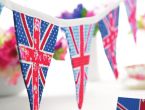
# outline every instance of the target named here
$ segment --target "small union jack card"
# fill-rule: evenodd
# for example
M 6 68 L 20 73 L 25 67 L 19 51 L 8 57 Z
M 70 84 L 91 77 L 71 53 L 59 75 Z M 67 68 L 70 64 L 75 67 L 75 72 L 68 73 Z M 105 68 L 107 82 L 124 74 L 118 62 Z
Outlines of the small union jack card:
M 145 110 L 145 99 L 139 99 L 127 98 L 119 97 L 118 100 L 117 105 L 117 109 L 115 110 Z

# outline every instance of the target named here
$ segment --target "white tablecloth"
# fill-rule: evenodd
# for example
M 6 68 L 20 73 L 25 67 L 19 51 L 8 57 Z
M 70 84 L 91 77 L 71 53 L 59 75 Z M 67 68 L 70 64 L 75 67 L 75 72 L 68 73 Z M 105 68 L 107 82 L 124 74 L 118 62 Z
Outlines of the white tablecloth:
M 98 82 L 90 83 L 89 81 L 87 88 L 85 96 L 84 105 L 82 110 L 116 110 L 116 105 L 118 96 L 122 97 L 139 98 L 145 98 L 145 90 L 126 90 L 121 88 L 120 84 L 113 82 Z M 67 83 L 63 88 L 59 88 L 59 83 L 57 87 L 54 86 L 48 87 L 45 90 L 43 100 L 42 99 L 40 110 L 77 110 L 77 106 L 75 98 L 75 91 L 72 89 L 70 89 L 71 87 L 66 88 L 67 86 L 66 87 Z M 29 110 L 29 105 L 27 96 L 25 92 L 25 91 L 20 94 L 21 95 L 10 97 L 1 97 L 0 100 L 0 110 Z

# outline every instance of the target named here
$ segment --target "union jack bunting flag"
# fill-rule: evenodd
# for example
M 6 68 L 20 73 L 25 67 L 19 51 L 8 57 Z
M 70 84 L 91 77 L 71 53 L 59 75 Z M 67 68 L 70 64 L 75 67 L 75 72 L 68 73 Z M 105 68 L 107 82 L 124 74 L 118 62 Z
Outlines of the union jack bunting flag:
M 116 40 L 118 33 L 118 25 L 119 11 L 119 7 L 117 8 L 112 11 L 104 18 L 100 21 L 98 23 L 99 29 L 101 33 L 103 41 L 103 43 L 105 51 L 106 54 L 112 69 L 116 78 L 118 78 L 118 72 L 116 60 Z
M 39 107 L 46 78 L 48 69 L 51 61 L 52 55 L 53 57 L 54 47 L 55 45 L 58 32 L 58 26 L 51 24 L 37 18 L 34 18 L 15 11 L 13 13 L 14 17 L 14 21 L 16 32 L 16 37 L 18 46 L 21 68 L 23 76 L 29 97 L 30 105 L 31 110 L 39 110 Z
M 140 99 L 126 98 L 119 97 L 118 100 L 117 105 L 117 109 L 115 110 L 145 110 L 145 100 L 144 99 Z
M 65 31 L 67 39 L 70 52 L 71 59 L 73 71 L 74 77 L 76 88 L 76 95 L 79 109 L 83 108 L 82 107 L 84 97 L 84 93 L 87 80 L 88 69 L 90 54 L 89 52 L 90 50 L 91 39 L 93 35 L 95 26 L 94 24 L 92 25 L 83 25 L 71 27 L 66 28 L 62 29 Z
M 131 28 L 131 30 L 132 30 L 135 42 L 136 42 L 136 37 L 137 27 L 136 14 L 136 8 L 137 0 L 125 0 L 125 4 L 127 12 L 128 18 Z

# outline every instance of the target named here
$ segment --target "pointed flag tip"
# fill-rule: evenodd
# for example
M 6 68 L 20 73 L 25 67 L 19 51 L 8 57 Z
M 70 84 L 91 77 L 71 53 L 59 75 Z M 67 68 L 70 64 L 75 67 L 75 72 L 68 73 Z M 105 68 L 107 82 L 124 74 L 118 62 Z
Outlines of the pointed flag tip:
M 119 77 L 119 73 L 117 69 L 114 70 L 115 79 L 117 80 Z
M 116 81 L 118 78 L 118 76 L 115 76 Z
M 77 107 L 80 109 L 78 110 L 82 110 L 82 107 Z
M 79 103 L 78 106 L 79 110 L 83 109 L 82 108 L 83 103 Z
M 137 40 L 135 35 L 134 39 L 135 45 L 137 42 Z
M 118 73 L 117 75 L 116 73 L 115 78 L 118 79 L 119 77 Z

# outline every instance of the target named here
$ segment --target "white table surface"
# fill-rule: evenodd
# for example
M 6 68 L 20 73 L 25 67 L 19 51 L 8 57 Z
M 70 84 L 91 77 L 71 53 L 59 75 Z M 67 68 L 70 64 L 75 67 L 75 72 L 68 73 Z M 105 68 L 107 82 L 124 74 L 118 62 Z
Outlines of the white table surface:
M 75 96 L 75 86 L 72 72 L 69 57 L 69 53 L 66 57 L 66 61 L 58 61 L 52 60 L 52 62 L 50 66 L 46 81 L 46 85 L 44 89 L 43 96 L 41 103 L 41 105 L 40 110 L 78 110 L 76 101 Z M 124 89 L 120 81 L 113 81 L 109 80 L 107 81 L 98 81 L 94 82 L 88 81 L 85 96 L 83 108 L 82 110 L 115 110 L 116 108 L 117 98 L 120 97 L 140 98 L 144 98 L 145 100 L 145 90 L 130 90 Z M 29 103 L 28 98 L 26 92 L 26 90 L 22 91 L 19 95 L 10 97 L 0 97 L 0 110 L 30 110 L 29 107 Z
M 145 98 L 145 90 L 126 90 L 121 88 L 118 84 L 119 83 L 107 82 L 95 82 L 93 83 L 88 83 L 88 84 L 85 96 L 84 105 L 82 110 L 115 110 L 118 96 L 124 97 L 139 98 Z M 62 91 L 66 91 L 62 93 L 60 91 L 58 94 L 57 90 L 58 91 L 57 89 L 61 89 L 59 87 L 57 88 L 53 87 L 55 88 L 49 87 L 51 88 L 47 88 L 47 92 L 45 91 L 43 99 L 41 103 L 41 107 L 40 110 L 77 110 L 77 105 L 76 103 L 74 89 L 73 91 L 69 88 L 61 88 L 66 90 L 60 90 Z M 0 110 L 29 110 L 29 106 L 28 99 L 24 91 L 23 93 L 19 94 L 21 95 L 10 97 L 1 97 L 0 100 Z M 49 89 L 53 89 L 54 92 L 52 94 L 52 90 Z

